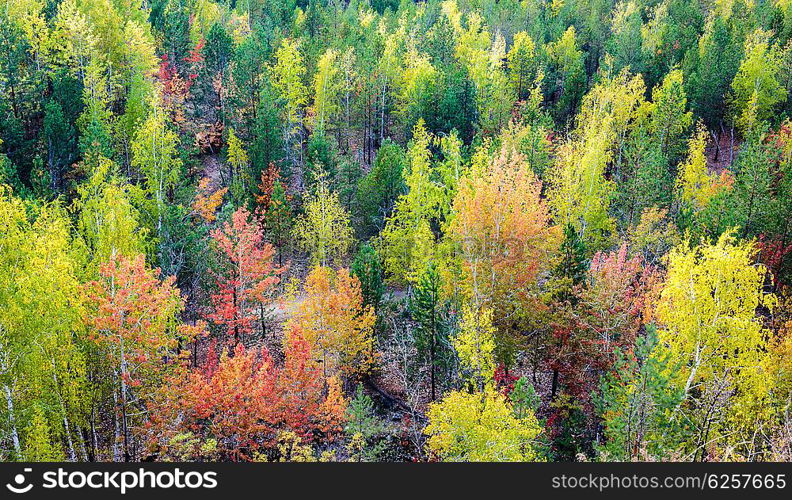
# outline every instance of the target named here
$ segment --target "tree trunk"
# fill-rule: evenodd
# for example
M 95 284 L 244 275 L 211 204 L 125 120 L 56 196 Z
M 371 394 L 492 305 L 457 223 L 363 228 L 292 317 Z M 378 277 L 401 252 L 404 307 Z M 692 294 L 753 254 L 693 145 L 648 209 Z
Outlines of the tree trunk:
M 551 395 L 550 399 L 552 402 L 555 398 L 557 393 L 559 376 L 559 372 L 556 368 L 553 372 L 552 382 L 551 389 Z
M 18 458 L 22 459 L 22 454 L 20 442 L 15 420 L 14 404 L 10 387 L 8 385 L 4 385 L 4 390 L 6 397 L 7 408 L 9 417 L 9 421 L 11 428 L 11 433 L 13 445 Z

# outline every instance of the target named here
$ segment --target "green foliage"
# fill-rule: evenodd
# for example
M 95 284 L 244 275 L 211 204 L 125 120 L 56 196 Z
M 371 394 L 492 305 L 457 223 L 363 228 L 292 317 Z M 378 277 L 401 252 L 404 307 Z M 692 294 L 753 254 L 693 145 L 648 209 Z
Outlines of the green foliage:
M 668 156 L 662 153 L 661 143 L 655 140 L 656 136 L 652 134 L 644 127 L 640 127 L 632 132 L 625 145 L 623 153 L 624 163 L 620 171 L 619 187 L 618 196 L 614 204 L 614 208 L 626 226 L 637 223 L 645 209 L 652 207 L 670 207 L 673 199 L 674 180 Z
M 575 28 L 570 26 L 559 39 L 546 46 L 551 71 L 548 76 L 550 95 L 561 94 L 558 98 L 554 99 L 554 113 L 557 121 L 562 122 L 568 119 L 574 112 L 579 104 L 585 90 L 586 82 L 586 75 L 584 65 L 584 55 L 579 48 Z
M 645 337 L 639 338 L 634 353 L 622 353 L 611 372 L 604 375 L 601 380 L 601 394 L 597 400 L 598 410 L 603 417 L 604 440 L 596 446 L 602 460 L 613 460 L 626 461 L 670 458 L 679 448 L 686 434 L 692 430 L 692 423 L 684 413 L 674 411 L 683 399 L 683 391 L 671 384 L 671 374 L 682 366 L 659 347 L 656 329 L 650 328 Z
M 282 258 L 282 253 L 284 248 L 288 243 L 295 220 L 293 210 L 291 197 L 286 193 L 286 189 L 283 183 L 276 179 L 273 189 L 271 203 L 267 210 L 261 216 L 264 228 L 270 241 L 277 247 L 278 253 L 279 265 L 283 265 Z
M 763 128 L 754 128 L 750 132 L 735 162 L 736 175 L 734 185 L 729 197 L 731 202 L 727 210 L 735 213 L 742 235 L 757 236 L 761 234 L 772 234 L 775 221 L 774 171 L 775 153 L 771 145 L 765 143 L 766 139 Z
M 234 129 L 230 129 L 228 137 L 228 145 L 226 153 L 226 161 L 228 165 L 228 179 L 227 184 L 230 184 L 230 192 L 237 205 L 241 205 L 246 201 L 252 182 L 248 155 L 244 148 L 242 143 L 235 133 Z
M 13 458 L 35 460 L 62 457 L 68 453 L 69 458 L 77 459 L 78 426 L 84 422 L 87 393 L 86 360 L 78 339 L 84 334 L 83 317 L 84 312 L 80 281 L 84 265 L 78 246 L 72 241 L 69 221 L 63 208 L 56 203 L 33 207 L 14 197 L 6 186 L 0 186 L 0 220 L 5 229 L 0 236 L 0 342 L 0 384 L 6 403 L 1 411 L 3 434 L 12 438 L 7 442 Z
M 25 433 L 25 441 L 24 460 L 30 462 L 49 462 L 62 461 L 64 458 L 57 445 L 53 441 L 48 423 L 42 414 L 40 410 L 36 409 Z
M 662 80 L 663 75 L 670 71 L 683 60 L 686 54 L 694 48 L 700 33 L 705 16 L 699 3 L 682 0 L 663 0 L 652 5 L 647 10 L 647 20 L 641 28 L 643 41 L 642 46 L 645 58 L 646 80 L 647 86 L 653 87 Z M 701 74 L 702 78 L 707 78 L 706 74 Z M 705 67 L 701 71 L 708 71 Z
M 572 289 L 582 283 L 588 271 L 588 263 L 586 247 L 572 224 L 568 224 L 564 227 L 563 238 L 559 251 L 559 259 L 553 271 L 553 274 L 557 281 L 556 287 L 557 289 L 556 294 L 560 300 L 572 300 L 574 296 Z
M 13 0 L 0 13 L 0 395 L 0 459 L 92 461 L 157 459 L 378 460 L 627 460 L 788 461 L 792 253 L 792 1 L 696 1 L 684 0 L 429 0 L 423 1 Z M 244 214 L 249 246 L 220 277 L 208 258 L 210 237 L 235 213 Z M 214 338 L 198 318 L 235 322 L 242 307 L 246 322 L 262 326 L 256 339 Z M 277 261 L 251 284 L 248 257 L 263 253 Z M 221 400 L 255 378 L 254 399 Z M 350 377 L 367 375 L 371 395 L 350 389 Z M 307 405 L 292 405 L 297 393 L 323 396 Z M 209 437 L 183 425 L 212 422 Z M 203 415 L 211 397 L 224 412 Z
M 534 386 L 526 377 L 521 377 L 515 383 L 509 397 L 514 408 L 515 416 L 519 419 L 528 417 L 532 413 L 537 413 L 541 402 L 541 399 Z
M 75 203 L 80 215 L 78 222 L 78 228 L 88 250 L 95 273 L 100 265 L 119 255 L 130 256 L 143 252 L 146 247 L 146 230 L 140 227 L 140 214 L 131 202 L 128 186 L 123 185 L 114 177 L 113 165 L 108 159 L 100 162 L 86 183 L 78 188 L 79 198 Z
M 325 133 L 323 129 L 319 129 L 312 134 L 307 143 L 306 153 L 306 164 L 305 181 L 307 186 L 314 187 L 317 181 L 318 176 L 325 174 L 331 183 L 336 177 L 338 173 L 338 154 L 337 147 L 334 140 Z
M 731 84 L 740 64 L 741 48 L 733 28 L 723 17 L 715 16 L 707 25 L 704 32 L 699 40 L 697 49 L 689 51 L 685 60 L 685 87 L 691 101 L 691 107 L 697 116 L 701 118 L 709 128 L 713 129 L 721 125 L 725 117 L 726 110 L 725 101 L 729 94 Z
M 759 121 L 768 119 L 776 107 L 785 101 L 787 96 L 787 91 L 779 80 L 780 63 L 782 54 L 779 48 L 771 45 L 769 34 L 760 29 L 750 35 L 745 42 L 745 55 L 732 82 L 733 99 L 732 107 L 735 124 L 745 133 L 751 130 Z
M 341 205 L 337 193 L 331 191 L 325 173 L 318 175 L 315 193 L 308 198 L 305 208 L 305 213 L 296 220 L 292 232 L 299 246 L 309 253 L 313 264 L 325 266 L 328 262 L 336 261 L 346 254 L 353 241 L 353 237 L 349 213 Z
M 300 133 L 304 115 L 304 108 L 308 101 L 308 92 L 302 80 L 306 71 L 303 55 L 300 51 L 300 40 L 284 39 L 275 53 L 275 63 L 270 69 L 273 88 L 279 100 L 282 104 L 282 118 L 285 123 L 283 135 L 287 158 L 293 158 L 296 149 L 299 145 L 295 143 L 295 139 Z
M 261 90 L 259 100 L 255 107 L 252 137 L 250 147 L 250 155 L 253 163 L 260 170 L 273 163 L 279 162 L 284 157 L 283 142 L 283 136 L 279 129 L 280 125 L 278 110 L 273 91 L 268 85 Z
M 382 229 L 385 221 L 392 212 L 397 198 L 404 193 L 405 189 L 403 175 L 407 161 L 403 148 L 391 141 L 387 141 L 380 148 L 370 172 L 359 180 L 357 192 L 357 203 L 366 236 Z
M 420 275 L 408 303 L 408 309 L 417 326 L 415 333 L 415 346 L 422 361 L 429 367 L 430 385 L 430 395 L 433 402 L 437 396 L 439 390 L 447 381 L 444 375 L 447 371 L 452 360 L 453 349 L 449 338 L 450 326 L 447 305 L 441 294 L 442 279 L 435 264 L 429 264 Z
M 423 120 L 419 120 L 413 132 L 414 136 L 408 147 L 408 167 L 403 175 L 408 191 L 397 199 L 393 214 L 386 219 L 385 226 L 381 233 L 381 252 L 385 267 L 395 282 L 412 282 L 440 253 L 439 238 L 451 209 L 452 202 L 457 185 L 463 173 L 460 141 L 456 133 L 442 138 L 433 137 L 426 129 Z M 431 146 L 437 144 L 443 157 L 441 161 L 434 161 Z
M 347 408 L 348 422 L 345 429 L 346 433 L 351 437 L 351 451 L 357 461 L 374 462 L 379 460 L 386 449 L 387 442 L 382 438 L 387 428 L 376 414 L 375 405 L 371 398 L 363 392 L 362 386 L 358 385 L 353 398 L 351 399 Z
M 321 131 L 326 130 L 327 124 L 339 112 L 340 104 L 341 80 L 338 67 L 338 59 L 339 55 L 337 51 L 333 49 L 327 49 L 319 59 L 313 85 L 314 89 L 314 102 L 313 111 L 316 130 Z
M 603 80 L 587 94 L 577 119 L 577 126 L 568 142 L 562 147 L 550 178 L 549 200 L 559 224 L 573 224 L 590 249 L 598 249 L 607 245 L 614 223 L 609 211 L 613 185 L 605 176 L 608 163 L 619 153 L 628 127 L 640 112 L 643 103 L 644 85 L 640 76 L 631 78 L 625 71 L 617 76 Z
M 618 72 L 627 67 L 633 73 L 640 73 L 644 71 L 646 57 L 642 49 L 642 28 L 643 24 L 641 8 L 642 2 L 630 1 L 625 1 L 618 4 L 612 20 L 612 35 L 606 44 L 606 51 L 612 58 L 613 70 Z
M 530 91 L 537 76 L 536 48 L 534 42 L 526 32 L 519 32 L 515 34 L 513 44 L 507 55 L 510 74 L 510 80 L 518 99 L 523 99 L 529 96 Z
M 653 141 L 657 143 L 662 154 L 666 156 L 673 162 L 684 149 L 685 136 L 692 123 L 692 113 L 686 111 L 687 107 L 687 101 L 683 83 L 683 78 L 681 70 L 675 70 L 668 73 L 663 80 L 661 85 L 653 90 L 649 127 Z
M 373 307 L 377 312 L 385 292 L 384 274 L 380 259 L 375 248 L 368 243 L 364 243 L 360 248 L 351 266 L 351 272 L 360 282 L 361 292 L 364 305 Z

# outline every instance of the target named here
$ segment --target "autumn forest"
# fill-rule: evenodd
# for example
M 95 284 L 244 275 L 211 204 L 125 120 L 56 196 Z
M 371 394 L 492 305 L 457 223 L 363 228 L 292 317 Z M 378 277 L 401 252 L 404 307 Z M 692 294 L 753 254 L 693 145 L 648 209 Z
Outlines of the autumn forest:
M 782 0 L 5 0 L 0 12 L 0 461 L 262 461 L 337 462 L 538 461 L 792 461 L 792 1 Z

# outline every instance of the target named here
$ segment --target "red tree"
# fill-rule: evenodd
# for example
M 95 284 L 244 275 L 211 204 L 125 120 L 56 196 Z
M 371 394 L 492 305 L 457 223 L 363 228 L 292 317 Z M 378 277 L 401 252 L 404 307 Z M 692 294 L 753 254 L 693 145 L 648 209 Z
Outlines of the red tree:
M 559 313 L 553 329 L 553 339 L 550 350 L 549 364 L 554 373 L 558 373 L 567 393 L 585 401 L 596 388 L 599 373 L 609 370 L 616 358 L 616 351 L 628 352 L 632 350 L 636 338 L 643 324 L 644 315 L 647 310 L 647 297 L 658 276 L 651 266 L 645 266 L 640 256 L 628 258 L 626 245 L 622 245 L 618 251 L 607 253 L 598 253 L 593 257 L 585 286 L 576 288 L 572 306 L 562 304 L 556 305 Z
M 184 304 L 171 276 L 160 282 L 159 271 L 147 269 L 143 255 L 130 259 L 120 256 L 101 266 L 100 279 L 86 285 L 86 295 L 92 311 L 87 319 L 91 328 L 89 336 L 107 356 L 116 393 L 114 399 L 117 410 L 116 440 L 115 459 L 121 459 L 119 445 L 123 442 L 125 458 L 129 460 L 129 405 L 137 398 L 138 388 L 142 386 L 148 387 L 157 385 L 167 364 L 163 363 L 163 358 L 174 355 L 179 339 L 193 335 L 198 329 L 177 324 L 177 315 Z
M 166 455 L 175 438 L 189 432 L 204 442 L 215 440 L 219 457 L 225 460 L 250 460 L 259 453 L 274 449 L 279 432 L 289 430 L 309 442 L 315 439 L 331 440 L 341 431 L 345 418 L 346 403 L 341 395 L 340 386 L 335 379 L 327 380 L 322 377 L 321 368 L 310 354 L 309 346 L 303 341 L 292 341 L 285 353 L 284 367 L 278 367 L 265 349 L 246 349 L 241 343 L 236 345 L 231 355 L 225 350 L 211 370 L 184 372 L 162 391 L 155 408 L 150 411 L 152 417 L 149 425 L 148 444 L 151 451 Z M 293 336 L 299 337 L 299 332 L 292 332 Z
M 264 313 L 266 305 L 271 299 L 273 287 L 277 284 L 284 269 L 273 265 L 274 248 L 269 244 L 263 242 L 262 232 L 244 207 L 237 210 L 232 216 L 231 220 L 211 232 L 211 236 L 216 246 L 219 266 L 216 276 L 218 292 L 211 297 L 213 308 L 207 317 L 223 328 L 238 341 L 241 335 L 252 333 L 254 324 L 258 318 L 263 335 L 265 331 Z
M 619 352 L 631 354 L 648 310 L 647 299 L 658 276 L 651 266 L 645 266 L 640 256 L 628 257 L 626 245 L 622 245 L 617 252 L 595 254 L 585 284 L 575 289 L 573 301 L 556 304 L 557 317 L 552 326 L 551 341 L 548 345 L 547 366 L 553 373 L 550 410 L 548 425 L 554 438 L 573 428 L 573 435 L 587 427 L 589 433 L 594 423 L 595 410 L 592 396 L 598 392 L 600 375 L 612 369 Z M 571 423 L 582 417 L 579 423 Z

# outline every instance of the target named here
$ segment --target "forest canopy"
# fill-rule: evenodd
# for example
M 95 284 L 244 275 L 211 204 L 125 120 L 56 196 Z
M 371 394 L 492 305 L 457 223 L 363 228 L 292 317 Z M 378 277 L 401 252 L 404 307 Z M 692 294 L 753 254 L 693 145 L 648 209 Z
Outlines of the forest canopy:
M 0 461 L 791 461 L 792 447 L 792 4 L 789 0 L 756 1 L 650 0 L 14 0 L 3 3 L 0 24 Z

